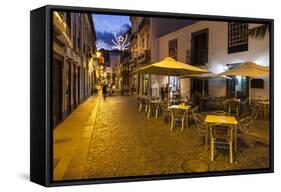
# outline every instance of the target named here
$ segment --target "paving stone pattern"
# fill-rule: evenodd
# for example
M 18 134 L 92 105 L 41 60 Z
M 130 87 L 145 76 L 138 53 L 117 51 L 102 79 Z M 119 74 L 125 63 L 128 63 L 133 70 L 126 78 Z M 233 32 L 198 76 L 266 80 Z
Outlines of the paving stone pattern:
M 252 139 L 251 138 L 252 148 L 247 147 L 242 140 L 238 140 L 238 151 L 233 164 L 229 163 L 228 151 L 219 150 L 214 162 L 210 162 L 210 151 L 206 151 L 203 144 L 203 140 L 198 138 L 198 132 L 195 126 L 191 125 L 182 132 L 179 124 L 172 132 L 169 128 L 169 124 L 164 122 L 161 117 L 157 119 L 154 118 L 146 119 L 146 112 L 138 112 L 138 104 L 134 96 L 115 96 L 109 97 L 104 101 L 101 101 L 100 106 L 97 111 L 95 124 L 94 124 L 84 166 L 83 178 L 96 178 L 117 177 L 130 176 L 153 175 L 190 172 L 231 170 L 244 169 L 269 168 L 269 145 Z M 264 125 L 269 126 L 265 123 Z

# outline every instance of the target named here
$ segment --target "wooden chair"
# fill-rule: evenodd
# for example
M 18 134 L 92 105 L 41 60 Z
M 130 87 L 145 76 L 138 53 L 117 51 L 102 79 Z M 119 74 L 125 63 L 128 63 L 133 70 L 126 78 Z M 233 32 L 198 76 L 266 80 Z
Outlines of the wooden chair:
M 238 135 L 242 135 L 243 138 L 246 144 L 251 148 L 250 142 L 249 142 L 248 138 L 247 134 L 248 136 L 248 130 L 253 122 L 254 121 L 253 116 L 250 115 L 240 120 L 239 121 L 237 128 L 237 133 Z
M 229 148 L 230 163 L 233 163 L 233 151 L 234 131 L 233 126 L 232 126 L 225 124 L 221 124 L 219 125 L 213 125 L 212 124 L 210 133 L 211 137 L 211 161 L 214 161 L 215 149 L 217 146 L 219 149 L 220 145 L 221 145 L 230 147 Z
M 173 130 L 176 120 L 182 121 L 181 122 L 181 127 L 182 131 L 184 130 L 185 120 L 186 115 L 186 111 L 185 110 L 173 109 L 172 111 L 171 109 L 171 114 L 172 118 L 171 123 L 171 128 L 169 129 Z
M 165 122 L 168 118 L 168 120 L 169 124 L 170 122 L 170 117 L 171 119 L 170 110 L 168 108 L 168 103 L 166 102 L 160 104 L 160 109 L 161 115 L 164 119 Z
M 251 109 L 251 115 L 253 119 L 257 119 L 259 117 L 263 118 L 262 117 L 261 105 L 260 105 L 257 103 L 253 102 L 250 107 Z
M 239 116 L 239 112 L 240 102 L 236 100 L 232 99 L 234 100 L 229 100 L 227 103 L 228 110 L 228 114 L 231 115 L 231 113 L 234 109 L 236 116 Z
M 269 118 L 270 116 L 270 106 L 269 105 L 265 105 L 264 108 L 264 115 L 265 119 Z
M 188 110 L 188 121 L 190 122 L 194 121 L 195 123 L 195 113 L 198 113 L 199 106 L 198 105 Z
M 244 111 L 248 110 L 249 106 L 249 98 L 247 98 L 245 99 L 240 102 L 242 112 L 243 111 Z
M 148 107 L 148 103 L 146 99 L 140 98 L 139 101 L 139 112 L 141 112 L 144 105 L 145 109 L 145 113 L 147 111 Z
M 195 124 L 199 132 L 199 139 L 203 138 L 204 139 L 205 137 L 205 145 L 207 149 L 208 141 L 208 135 L 207 135 L 208 133 L 207 128 L 208 130 L 208 125 L 204 122 L 204 118 L 198 113 L 196 113 L 194 114 Z
M 224 99 L 221 103 L 221 110 L 223 111 L 227 111 L 228 109 L 228 107 L 227 102 L 230 100 Z
M 155 112 L 155 118 L 157 119 L 159 111 L 159 104 L 157 103 L 148 103 L 148 108 L 147 119 L 149 119 L 150 115 L 150 114 Z
M 213 111 L 212 113 L 213 115 L 217 115 L 224 116 L 228 114 L 224 111 L 220 110 L 216 111 Z

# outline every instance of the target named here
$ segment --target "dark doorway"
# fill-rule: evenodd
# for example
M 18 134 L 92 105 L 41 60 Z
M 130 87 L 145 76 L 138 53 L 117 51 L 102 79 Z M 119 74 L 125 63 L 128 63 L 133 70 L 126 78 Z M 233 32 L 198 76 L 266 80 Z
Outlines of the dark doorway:
M 208 29 L 203 29 L 205 30 L 202 30 L 192 33 L 191 52 L 191 59 L 192 65 L 205 65 L 208 61 L 208 39 L 209 34 Z
M 203 97 L 203 86 L 204 88 L 204 94 L 205 96 L 208 95 L 209 91 L 208 86 L 209 88 L 208 84 L 208 80 L 193 79 L 191 80 L 192 84 L 191 89 L 192 94 L 191 95 L 195 93 L 196 92 L 200 93 Z
M 62 61 L 55 58 L 53 60 L 53 113 L 54 127 L 58 125 L 61 122 L 62 118 Z
M 73 70 L 73 84 L 72 82 L 73 86 L 73 107 L 76 108 L 77 106 L 77 97 L 76 92 L 77 86 L 76 81 L 77 77 L 76 72 L 76 68 L 74 65 Z
M 232 79 L 227 79 L 226 90 L 227 88 L 226 94 L 228 99 L 229 98 L 235 98 L 235 76 L 234 76 L 232 77 L 230 78 Z
M 208 61 L 208 45 L 209 35 L 209 31 L 208 29 L 205 29 L 192 33 L 191 46 L 191 61 L 192 65 L 198 66 L 202 66 L 206 64 Z M 196 92 L 200 93 L 203 97 L 203 86 L 204 88 L 204 95 L 207 95 L 209 90 L 208 89 L 208 80 L 192 79 L 191 82 L 191 94 L 190 92 L 191 97 L 193 96 L 195 92 Z
M 70 114 L 71 112 L 71 94 L 72 96 L 71 91 L 71 64 L 72 63 L 68 62 L 68 66 L 67 79 L 67 113 Z
M 249 79 L 248 77 L 234 76 L 230 78 L 232 79 L 227 79 L 226 90 L 226 94 L 228 98 L 235 98 L 244 100 L 244 99 L 248 98 L 249 94 Z
M 86 94 L 85 89 L 86 91 L 86 85 L 85 72 L 85 68 L 82 68 L 82 90 L 83 88 L 82 95 L 82 99 L 83 97 L 85 101 L 86 98 Z
M 80 86 L 81 80 L 81 76 L 80 71 L 81 73 L 81 69 L 79 66 L 78 68 L 77 82 L 78 84 L 78 104 L 80 104 L 81 100 L 81 95 Z

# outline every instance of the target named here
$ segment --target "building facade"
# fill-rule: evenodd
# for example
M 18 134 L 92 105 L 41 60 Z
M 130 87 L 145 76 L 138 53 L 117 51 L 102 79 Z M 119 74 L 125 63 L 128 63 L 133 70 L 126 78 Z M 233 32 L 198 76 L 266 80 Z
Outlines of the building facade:
M 268 31 L 263 38 L 256 38 L 248 36 L 248 30 L 257 26 L 257 24 L 245 23 L 229 22 L 199 21 L 158 38 L 159 48 L 159 58 L 160 60 L 168 56 L 170 56 L 182 62 L 191 64 L 197 66 L 206 68 L 210 71 L 217 74 L 225 71 L 244 62 L 249 61 L 254 62 L 260 65 L 266 66 L 270 66 L 269 53 L 269 35 Z M 237 96 L 239 98 L 248 97 L 249 91 L 249 78 L 237 76 L 230 80 L 222 79 L 217 79 L 207 80 L 205 83 L 205 92 L 211 96 L 216 97 L 224 96 L 229 97 Z M 195 91 L 202 92 L 202 87 L 203 81 L 191 79 L 181 79 L 177 83 L 182 94 L 190 97 Z M 261 77 L 264 81 L 264 88 L 262 89 L 251 88 L 251 97 L 254 99 L 269 99 L 269 77 Z M 160 85 L 167 81 L 167 76 L 160 81 L 156 81 Z
M 96 49 L 95 43 L 96 39 L 94 24 L 91 14 L 55 12 L 53 14 L 53 93 L 53 123 L 55 127 L 61 122 L 76 108 L 92 94 L 97 80 L 96 77 L 95 67 L 97 66 Z
M 194 21 L 185 19 L 181 20 L 162 18 L 138 17 L 132 16 L 130 18 L 132 27 L 131 32 L 131 46 L 130 51 L 131 55 L 131 59 L 129 67 L 130 75 L 130 80 L 129 86 L 133 89 L 135 93 L 143 95 L 157 95 L 160 89 L 160 88 L 156 82 L 160 80 L 158 76 L 150 75 L 132 74 L 133 71 L 139 68 L 157 61 L 159 61 L 159 48 L 158 37 L 176 30 L 188 25 L 194 23 Z

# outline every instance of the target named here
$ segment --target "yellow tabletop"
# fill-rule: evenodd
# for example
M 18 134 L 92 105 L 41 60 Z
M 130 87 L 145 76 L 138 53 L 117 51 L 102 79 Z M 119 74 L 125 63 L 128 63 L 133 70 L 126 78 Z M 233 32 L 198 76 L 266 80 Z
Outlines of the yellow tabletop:
M 187 110 L 192 106 L 188 105 L 173 105 L 168 108 L 170 109 L 176 109 Z
M 257 103 L 265 105 L 269 105 L 269 101 L 257 101 Z
M 151 99 L 151 97 L 146 95 L 139 95 L 141 96 L 137 96 L 137 98 L 142 99 L 148 99 L 146 100 Z
M 207 115 L 206 120 L 205 118 L 205 123 L 214 123 L 229 124 L 234 124 L 234 125 L 238 124 L 234 116 L 227 116 L 211 115 Z
M 150 100 L 150 103 L 153 103 L 158 104 L 162 102 L 161 100 Z

